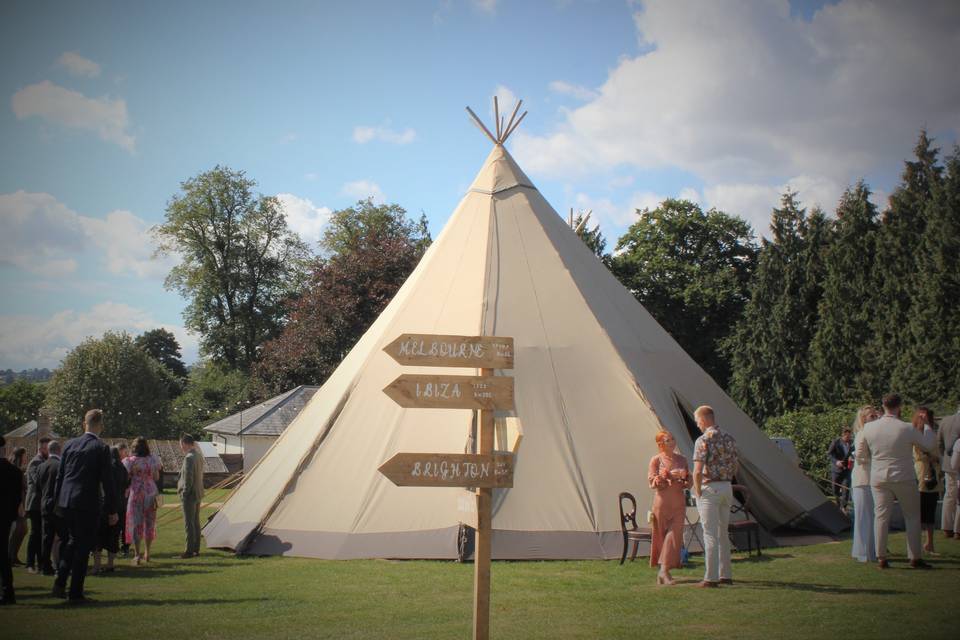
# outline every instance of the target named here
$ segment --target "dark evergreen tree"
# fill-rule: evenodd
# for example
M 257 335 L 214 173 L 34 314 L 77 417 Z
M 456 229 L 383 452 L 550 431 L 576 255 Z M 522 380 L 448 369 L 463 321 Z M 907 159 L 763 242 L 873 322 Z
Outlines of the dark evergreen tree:
M 916 275 L 911 291 L 911 303 L 906 341 L 909 346 L 899 357 L 895 378 L 897 387 L 906 395 L 919 402 L 957 399 L 960 392 L 960 282 L 960 148 L 955 147 L 952 154 L 946 159 L 945 176 L 930 186 L 931 198 L 925 209 L 926 226 L 913 254 L 916 259 Z
M 741 319 L 726 346 L 732 369 L 730 394 L 758 422 L 804 405 L 808 397 L 807 382 L 809 363 L 809 347 L 817 328 L 817 308 L 822 289 L 825 250 L 829 243 L 828 223 L 823 213 L 817 209 L 808 216 L 797 199 L 795 192 L 788 191 L 782 196 L 780 209 L 773 209 L 771 224 L 772 240 L 764 240 L 757 268 L 750 289 L 750 300 Z
M 585 223 L 578 235 L 581 239 L 594 254 L 607 265 L 611 256 L 605 253 L 607 241 L 600 230 L 599 224 L 595 225 L 591 230 Z M 573 221 L 573 228 L 575 229 L 584 221 L 584 213 L 579 213 Z
M 819 305 L 819 323 L 811 348 L 809 378 L 810 399 L 815 403 L 832 404 L 858 399 L 863 395 L 859 384 L 864 365 L 865 344 L 870 340 L 871 320 L 875 312 L 876 295 L 873 273 L 878 211 L 869 198 L 871 193 L 869 188 L 862 180 L 845 191 L 837 208 L 832 241 L 826 254 L 824 289 Z
M 878 236 L 875 269 L 878 281 L 878 296 L 882 307 L 874 314 L 871 342 L 866 351 L 868 358 L 860 384 L 873 396 L 878 396 L 891 389 L 899 389 L 907 393 L 901 386 L 910 380 L 900 362 L 916 344 L 910 337 L 911 307 L 913 293 L 919 285 L 918 259 L 926 225 L 927 211 L 933 192 L 941 181 L 942 168 L 937 161 L 938 154 L 926 132 L 922 130 L 914 151 L 916 160 L 906 161 L 901 184 L 890 197 L 889 207 L 884 213 Z

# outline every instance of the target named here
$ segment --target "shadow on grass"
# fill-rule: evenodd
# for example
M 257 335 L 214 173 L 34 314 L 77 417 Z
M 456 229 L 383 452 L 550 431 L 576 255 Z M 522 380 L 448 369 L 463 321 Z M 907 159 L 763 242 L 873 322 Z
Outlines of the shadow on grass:
M 775 560 L 788 559 L 794 558 L 794 555 L 790 554 L 773 554 L 767 553 L 760 555 L 752 555 L 747 557 L 731 558 L 731 563 L 735 564 L 746 563 L 760 563 L 771 562 Z
M 203 605 L 223 605 L 258 602 L 263 602 L 263 598 L 194 598 L 174 599 L 164 598 L 149 599 L 145 598 L 129 599 L 102 599 L 98 597 L 92 599 L 82 605 L 74 605 L 65 600 L 50 601 L 50 596 L 31 595 L 24 598 L 18 597 L 18 601 L 25 600 L 22 604 L 26 604 L 30 608 L 40 609 L 69 610 L 106 609 L 111 608 L 133 606 Z M 27 602 L 36 599 L 45 599 L 49 602 L 32 604 Z
M 798 582 L 786 582 L 763 580 L 737 580 L 734 585 L 763 589 L 789 590 L 840 595 L 897 595 L 909 593 L 904 591 L 893 589 L 852 587 L 844 587 L 836 585 Z

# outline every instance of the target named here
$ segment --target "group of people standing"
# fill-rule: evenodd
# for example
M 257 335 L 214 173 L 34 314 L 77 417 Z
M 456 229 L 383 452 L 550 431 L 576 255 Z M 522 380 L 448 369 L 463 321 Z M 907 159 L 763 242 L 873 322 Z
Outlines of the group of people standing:
M 695 421 L 702 434 L 696 441 L 694 447 L 694 468 L 691 475 L 687 460 L 677 451 L 675 438 L 668 432 L 660 431 L 656 437 L 659 453 L 650 460 L 648 471 L 648 484 L 655 491 L 652 509 L 652 533 L 650 563 L 653 568 L 659 566 L 657 585 L 672 585 L 676 583 L 669 571 L 681 566 L 681 548 L 686 509 L 685 491 L 690 489 L 695 497 L 702 527 L 705 564 L 705 574 L 698 586 L 712 589 L 722 584 L 733 584 L 729 538 L 727 534 L 731 507 L 734 500 L 732 483 L 739 464 L 737 447 L 734 437 L 718 427 L 714 410 L 705 405 L 697 408 L 694 414 Z
M 960 428 L 960 411 L 943 419 L 938 431 L 931 409 L 919 406 L 910 423 L 901 420 L 901 398 L 895 393 L 882 398 L 883 413 L 870 406 L 862 407 L 856 415 L 853 428 L 840 439 L 853 439 L 842 460 L 835 453 L 841 446 L 834 442 L 830 450 L 830 456 L 838 470 L 852 461 L 849 477 L 854 508 L 854 530 L 852 556 L 861 562 L 877 562 L 881 570 L 890 567 L 887 541 L 895 501 L 899 504 L 906 530 L 908 557 L 912 568 L 931 568 L 922 558 L 923 551 L 934 554 L 934 531 L 936 527 L 936 510 L 941 490 L 944 489 L 941 524 L 946 538 L 959 538 L 960 516 L 957 505 L 957 473 L 960 468 L 960 447 L 956 446 Z M 847 479 L 836 470 L 834 476 L 835 486 L 842 486 Z
M 133 565 L 149 564 L 152 541 L 156 538 L 156 518 L 161 496 L 159 489 L 160 461 L 150 453 L 146 438 L 134 439 L 129 456 L 126 445 L 110 447 L 99 438 L 103 428 L 103 412 L 95 408 L 84 416 L 84 434 L 61 447 L 59 442 L 44 438 L 40 440 L 37 454 L 26 466 L 17 456 L 26 457 L 19 448 L 9 460 L 5 456 L 5 442 L 0 438 L 0 532 L 9 532 L 11 543 L 9 553 L 0 554 L 1 605 L 15 603 L 12 569 L 23 536 L 21 527 L 29 518 L 30 530 L 27 547 L 27 572 L 55 576 L 52 594 L 75 604 L 85 603 L 84 584 L 91 552 L 94 573 L 111 573 L 122 542 L 124 554 L 134 547 Z M 179 443 L 185 455 L 178 483 L 188 543 L 180 557 L 189 558 L 199 554 L 199 507 L 203 492 L 203 460 L 191 435 L 183 435 Z M 104 550 L 107 555 L 105 566 L 102 557 Z

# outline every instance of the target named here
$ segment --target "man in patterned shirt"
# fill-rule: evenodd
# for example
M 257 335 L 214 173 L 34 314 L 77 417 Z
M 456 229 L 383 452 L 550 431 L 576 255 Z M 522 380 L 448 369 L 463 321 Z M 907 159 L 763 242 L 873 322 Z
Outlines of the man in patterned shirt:
M 738 455 L 735 438 L 717 428 L 713 409 L 705 405 L 697 408 L 695 412 L 696 423 L 703 435 L 696 440 L 694 451 L 693 489 L 703 530 L 705 563 L 706 567 L 704 579 L 698 586 L 705 587 L 716 587 L 720 584 L 733 584 L 732 578 L 728 529 L 730 510 L 733 502 L 732 481 L 738 467 Z

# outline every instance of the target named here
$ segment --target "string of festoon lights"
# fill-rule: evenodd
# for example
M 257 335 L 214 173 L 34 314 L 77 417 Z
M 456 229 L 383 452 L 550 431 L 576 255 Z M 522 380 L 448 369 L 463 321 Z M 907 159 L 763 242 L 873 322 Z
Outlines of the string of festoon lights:
M 198 403 L 187 403 L 183 405 L 171 405 L 165 413 L 182 413 L 186 412 L 198 414 L 202 418 L 218 417 L 230 414 L 238 409 L 243 412 L 253 408 L 257 405 L 264 408 L 272 405 L 267 401 L 257 402 L 250 400 L 241 400 L 222 407 L 216 407 L 212 408 Z M 38 420 L 45 416 L 52 418 L 54 414 L 41 408 L 36 413 L 16 414 L 12 416 L 13 421 L 22 424 L 34 419 Z M 91 408 L 96 408 L 106 403 L 91 402 L 89 403 L 81 403 L 77 405 L 79 411 L 83 412 Z M 144 417 L 151 414 L 160 415 L 161 409 L 150 411 L 139 410 L 126 414 Z M 116 416 L 124 416 L 124 411 L 117 411 Z M 94 397 L 101 395 L 97 393 Z

